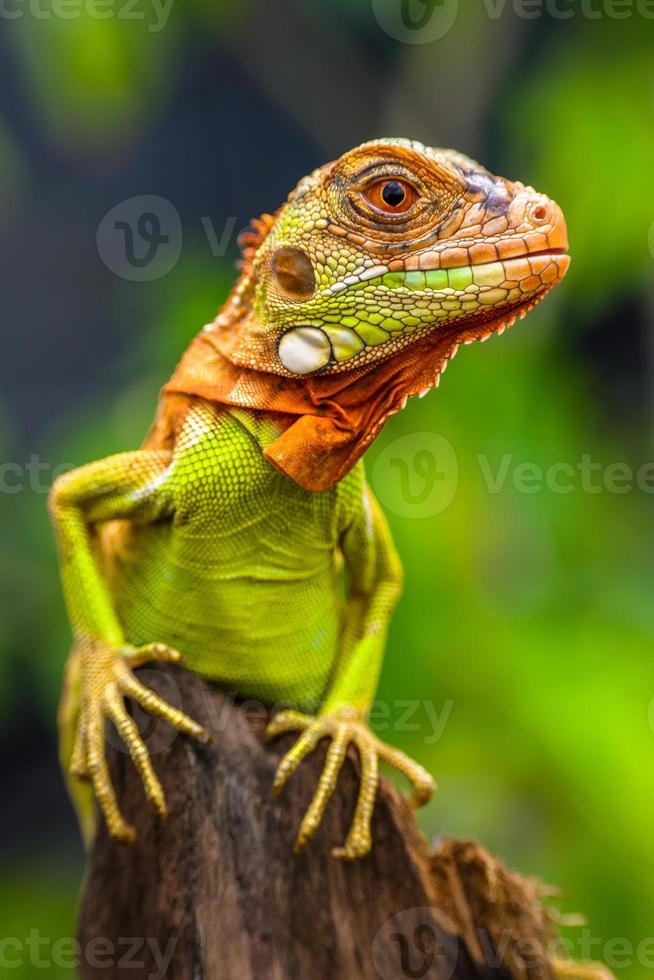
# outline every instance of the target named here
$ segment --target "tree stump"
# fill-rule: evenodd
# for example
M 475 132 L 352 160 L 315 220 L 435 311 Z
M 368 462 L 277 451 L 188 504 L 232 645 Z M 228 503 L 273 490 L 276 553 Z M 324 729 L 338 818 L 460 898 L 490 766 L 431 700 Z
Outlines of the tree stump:
M 251 703 L 239 703 L 179 667 L 140 670 L 144 682 L 206 726 L 214 739 L 202 746 L 171 731 L 164 723 L 135 714 L 165 791 L 170 816 L 159 820 L 146 802 L 138 775 L 115 735 L 109 751 L 110 768 L 121 809 L 139 832 L 134 845 L 120 845 L 108 837 L 102 822 L 91 851 L 81 904 L 78 929 L 82 978 L 170 978 L 174 980 L 397 980 L 469 980 L 486 977 L 552 977 L 546 948 L 553 931 L 531 884 L 510 874 L 471 842 L 447 842 L 432 854 L 407 802 L 383 779 L 373 818 L 373 851 L 363 859 L 350 864 L 331 858 L 330 848 L 343 842 L 351 820 L 358 786 L 356 756 L 347 761 L 317 836 L 299 856 L 293 853 L 294 839 L 324 763 L 324 744 L 305 760 L 277 800 L 270 791 L 277 762 L 296 736 L 284 736 L 267 745 L 262 737 L 269 711 Z M 525 938 L 532 944 L 527 957 L 516 953 L 516 941 Z

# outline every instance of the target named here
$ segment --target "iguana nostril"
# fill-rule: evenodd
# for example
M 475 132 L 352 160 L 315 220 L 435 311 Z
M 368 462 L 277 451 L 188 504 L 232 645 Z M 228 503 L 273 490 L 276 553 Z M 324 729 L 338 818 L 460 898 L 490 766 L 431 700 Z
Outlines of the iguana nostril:
M 299 301 L 309 299 L 313 294 L 316 287 L 316 281 L 311 261 L 304 251 L 298 248 L 289 246 L 283 246 L 274 252 L 271 259 L 271 269 L 279 284 L 288 297 Z
M 548 210 L 545 205 L 536 205 L 532 210 L 531 215 L 533 220 L 540 223 L 544 222 L 548 216 Z

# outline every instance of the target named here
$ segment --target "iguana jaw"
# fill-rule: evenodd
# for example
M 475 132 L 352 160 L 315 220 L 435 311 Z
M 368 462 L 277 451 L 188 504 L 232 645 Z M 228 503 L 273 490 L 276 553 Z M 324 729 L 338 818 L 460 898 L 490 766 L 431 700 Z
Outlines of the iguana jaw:
M 481 340 L 512 325 L 534 307 L 567 272 L 570 258 L 560 249 L 448 269 L 423 267 L 391 271 L 379 266 L 357 282 L 345 284 L 345 289 L 353 294 L 372 292 L 368 307 L 360 305 L 348 315 L 332 315 L 287 329 L 279 339 L 278 354 L 283 367 L 292 375 L 347 371 L 391 357 L 427 334 L 432 336 L 434 348 L 439 348 L 445 361 L 454 345 Z M 346 294 L 343 290 L 331 288 L 331 292 Z

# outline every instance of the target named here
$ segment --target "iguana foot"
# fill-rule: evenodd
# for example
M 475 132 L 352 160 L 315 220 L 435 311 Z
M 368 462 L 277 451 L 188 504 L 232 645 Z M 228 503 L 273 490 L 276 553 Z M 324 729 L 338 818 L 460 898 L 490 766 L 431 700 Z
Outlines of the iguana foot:
M 109 833 L 121 841 L 132 842 L 136 831 L 123 818 L 118 807 L 105 756 L 105 725 L 108 718 L 113 722 L 141 776 L 147 797 L 160 815 L 165 816 L 167 812 L 163 790 L 153 768 L 148 751 L 134 721 L 125 708 L 124 696 L 132 698 L 145 710 L 166 720 L 178 731 L 206 741 L 208 736 L 202 727 L 181 711 L 168 704 L 136 678 L 132 670 L 148 662 L 179 662 L 180 654 L 164 644 L 154 643 L 137 648 L 128 646 L 117 649 L 98 642 L 84 644 L 81 656 L 82 703 L 70 765 L 70 772 L 73 777 L 91 782 L 98 802 L 104 814 Z
M 378 761 L 382 760 L 406 776 L 413 787 L 413 803 L 417 806 L 424 804 L 431 798 L 435 785 L 430 775 L 423 768 L 397 749 L 388 746 L 377 739 L 354 709 L 346 709 L 314 718 L 292 710 L 284 710 L 277 714 L 267 727 L 266 734 L 271 738 L 292 730 L 302 730 L 300 737 L 279 763 L 273 785 L 273 793 L 277 795 L 301 762 L 324 737 L 331 739 L 324 768 L 319 780 L 316 792 L 301 824 L 295 845 L 295 852 L 300 851 L 313 836 L 319 825 L 335 786 L 349 745 L 356 745 L 360 762 L 360 788 L 352 824 L 344 845 L 333 849 L 332 856 L 352 861 L 367 854 L 371 847 L 371 819 L 379 780 Z

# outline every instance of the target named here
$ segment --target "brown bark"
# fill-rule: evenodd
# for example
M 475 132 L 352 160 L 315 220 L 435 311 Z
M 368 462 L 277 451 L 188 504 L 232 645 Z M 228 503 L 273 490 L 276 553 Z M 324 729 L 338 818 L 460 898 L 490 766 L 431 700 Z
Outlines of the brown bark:
M 324 757 L 323 745 L 302 764 L 277 801 L 269 793 L 277 762 L 295 736 L 287 736 L 267 745 L 261 736 L 268 712 L 253 705 L 236 704 L 195 676 L 178 668 L 145 670 L 145 681 L 212 731 L 214 740 L 204 747 L 170 732 L 163 723 L 138 719 L 166 793 L 170 814 L 163 822 L 148 807 L 133 765 L 123 751 L 110 750 L 110 766 L 120 805 L 139 833 L 135 845 L 115 844 L 101 826 L 90 856 L 79 919 L 83 979 L 166 977 L 175 980 L 369 980 L 403 980 L 407 977 L 448 980 L 512 976 L 547 978 L 552 975 L 544 951 L 551 932 L 532 885 L 508 874 L 475 844 L 449 841 L 434 855 L 418 829 L 411 808 L 387 781 L 382 782 L 373 822 L 374 849 L 365 859 L 349 864 L 330 858 L 330 847 L 343 842 L 352 816 L 357 787 L 356 759 L 348 759 L 320 829 L 304 852 L 295 856 L 292 847 L 299 823 L 314 790 Z M 532 942 L 526 961 L 514 955 L 519 938 Z

